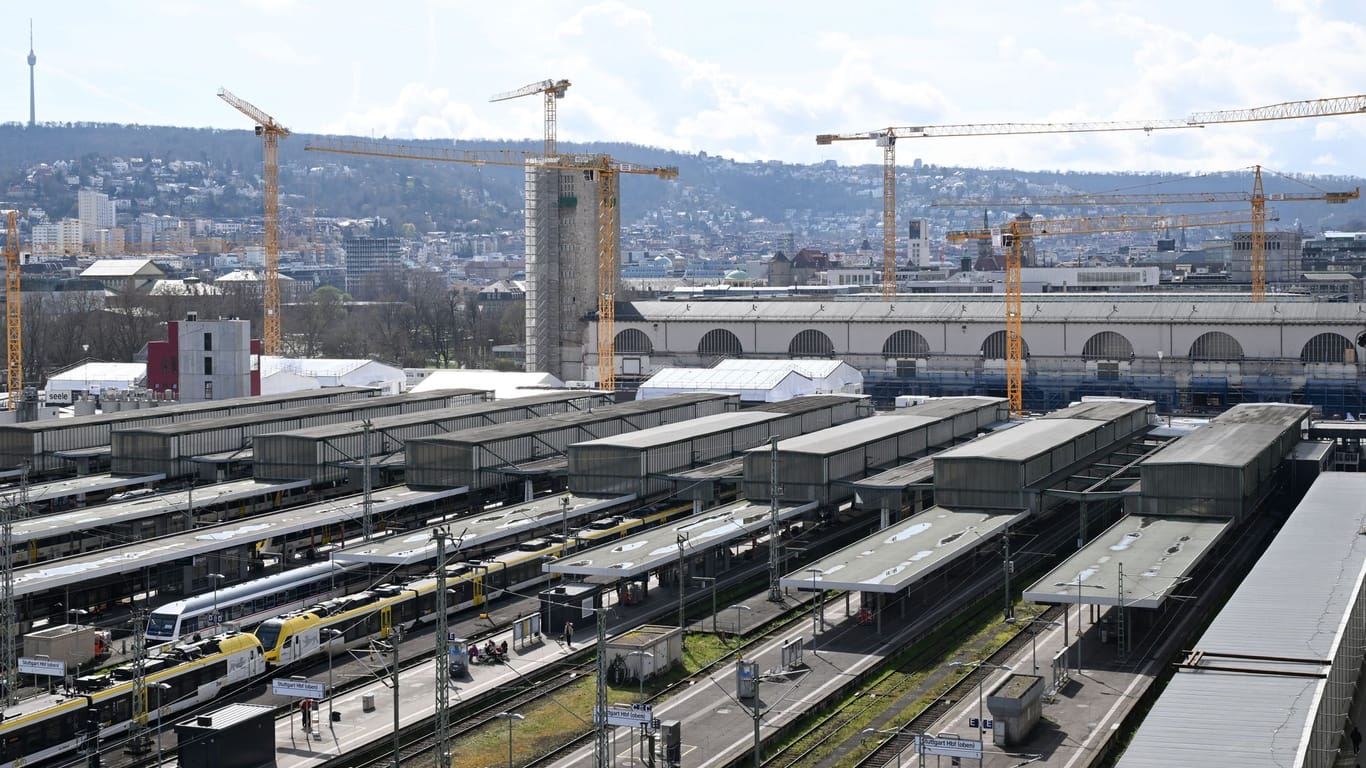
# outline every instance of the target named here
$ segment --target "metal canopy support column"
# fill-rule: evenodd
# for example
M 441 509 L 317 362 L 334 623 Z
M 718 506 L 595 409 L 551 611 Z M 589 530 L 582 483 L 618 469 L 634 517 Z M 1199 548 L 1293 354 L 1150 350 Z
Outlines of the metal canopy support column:
M 770 461 L 770 492 L 771 498 L 769 532 L 769 573 L 770 579 L 768 601 L 780 603 L 783 601 L 780 583 L 781 571 L 779 546 L 780 542 L 779 507 L 781 490 L 778 473 L 778 437 L 774 436 L 771 440 Z

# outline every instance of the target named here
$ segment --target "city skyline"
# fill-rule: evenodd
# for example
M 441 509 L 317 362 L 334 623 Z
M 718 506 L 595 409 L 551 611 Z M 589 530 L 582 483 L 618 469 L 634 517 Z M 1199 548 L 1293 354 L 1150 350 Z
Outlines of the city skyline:
M 592 4 L 526 3 L 511 9 L 442 2 L 404 4 L 380 14 L 358 3 L 255 0 L 208 5 L 145 1 L 33 9 L 39 122 L 91 121 L 249 129 L 248 121 L 213 96 L 225 86 L 297 131 L 399 138 L 536 139 L 543 129 L 540 98 L 489 104 L 488 96 L 547 78 L 568 78 L 573 84 L 559 107 L 560 142 L 617 141 L 751 160 L 872 164 L 881 158 L 871 141 L 817 148 L 815 133 L 866 131 L 889 125 L 1180 118 L 1190 113 L 1358 93 L 1366 75 L 1366 28 L 1350 2 L 1299 0 L 1201 4 L 1058 2 L 1029 5 L 984 2 L 975 13 L 956 8 L 869 5 L 840 13 L 813 3 L 760 2 L 730 6 L 708 1 L 666 7 L 612 0 Z M 899 161 L 1030 170 L 1219 171 L 1261 164 L 1286 172 L 1366 174 L 1366 119 L 1348 116 L 1151 134 L 990 137 L 902 141 Z M 6 122 L 27 122 L 27 77 L 0 78 Z M 0 59 L 27 70 L 28 25 L 24 17 L 0 43 Z

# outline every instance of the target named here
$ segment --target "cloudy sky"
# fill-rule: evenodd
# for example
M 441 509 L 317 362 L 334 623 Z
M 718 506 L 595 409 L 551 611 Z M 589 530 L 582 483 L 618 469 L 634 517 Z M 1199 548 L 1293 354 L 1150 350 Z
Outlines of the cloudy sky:
M 1182 118 L 1194 112 L 1366 93 L 1366 15 L 1360 0 L 1011 0 L 810 2 L 806 0 L 556 1 L 369 0 L 72 0 L 26 4 L 34 20 L 38 119 L 247 128 L 247 120 L 214 96 L 222 85 L 299 131 L 401 138 L 537 138 L 542 130 L 539 98 L 489 104 L 489 95 L 550 77 L 574 83 L 559 108 L 560 141 L 623 141 L 748 160 L 879 162 L 879 151 L 867 141 L 816 147 L 814 134 L 865 131 L 887 126 Z M 1366 175 L 1366 115 L 1143 134 L 945 138 L 902 141 L 898 158 L 946 164 L 1035 169 L 1219 171 L 1261 164 L 1278 171 Z M 0 55 L 11 75 L 0 80 L 1 121 L 26 121 L 28 30 L 24 8 L 11 2 L 0 35 Z

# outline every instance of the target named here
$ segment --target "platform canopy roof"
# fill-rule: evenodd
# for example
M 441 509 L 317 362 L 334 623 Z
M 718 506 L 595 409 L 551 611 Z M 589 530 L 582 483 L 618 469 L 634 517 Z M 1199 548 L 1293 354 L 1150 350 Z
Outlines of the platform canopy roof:
M 935 571 L 950 564 L 958 557 L 994 537 L 1014 523 L 1025 518 L 1027 513 L 996 514 L 977 511 L 963 512 L 933 507 L 876 533 L 781 578 L 781 586 L 803 589 L 837 589 L 861 592 L 896 593 L 906 589 Z

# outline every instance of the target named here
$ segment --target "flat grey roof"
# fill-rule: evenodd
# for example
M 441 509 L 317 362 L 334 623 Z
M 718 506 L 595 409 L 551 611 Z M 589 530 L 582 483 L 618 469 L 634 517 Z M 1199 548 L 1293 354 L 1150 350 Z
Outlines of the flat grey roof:
M 812 564 L 781 578 L 781 586 L 810 589 L 815 582 L 822 589 L 840 589 L 853 591 L 895 593 L 905 589 L 1016 522 L 1028 517 L 1028 513 L 995 514 L 975 511 L 961 512 L 938 507 L 933 507 L 876 533 Z M 810 569 L 818 569 L 824 572 L 813 577 Z
M 842 394 L 804 395 L 781 401 L 757 404 L 746 410 L 784 414 L 797 414 L 810 412 L 849 402 L 870 401 L 870 395 Z
M 451 533 L 447 546 L 447 557 L 452 562 L 462 559 L 461 550 L 533 531 L 544 530 L 546 534 L 561 533 L 566 516 L 572 527 L 577 519 L 589 514 L 630 503 L 637 497 L 633 494 L 610 499 L 593 499 L 561 494 L 521 504 L 510 505 L 423 529 L 356 544 L 332 553 L 331 558 L 334 562 L 403 565 L 435 560 L 436 554 L 432 533 L 439 526 Z M 564 498 L 570 500 L 567 509 L 563 505 Z
M 1229 424 L 1240 423 L 1270 424 L 1285 427 L 1293 426 L 1307 419 L 1312 413 L 1312 406 L 1284 403 L 1247 403 L 1237 405 L 1214 418 L 1213 422 Z
M 607 446 L 644 449 L 727 432 L 755 424 L 772 421 L 782 418 L 782 414 L 753 410 L 708 415 L 678 423 L 662 425 L 632 432 L 576 443 L 575 446 Z
M 680 521 L 650 529 L 618 541 L 573 554 L 568 558 L 546 564 L 546 571 L 553 573 L 598 576 L 635 577 L 667 564 L 677 562 L 679 555 L 678 539 L 680 535 L 687 537 L 686 552 L 699 552 L 748 536 L 767 527 L 771 516 L 770 506 L 742 500 L 692 515 Z M 786 520 L 816 508 L 816 501 L 796 505 L 780 505 L 778 512 L 780 520 Z
M 371 419 L 371 431 L 376 434 L 387 428 L 424 424 L 460 416 L 513 410 L 522 407 L 590 398 L 598 393 L 592 391 L 576 391 L 547 393 L 507 399 L 467 403 L 461 405 L 406 414 L 399 414 Z M 322 439 L 344 436 L 365 431 L 363 423 L 357 421 L 337 424 L 329 424 L 271 433 L 261 436 Z
M 32 504 L 125 487 L 141 486 L 165 480 L 165 474 L 152 474 L 131 476 L 116 476 L 105 473 L 30 485 L 28 492 L 28 502 Z M 0 490 L 0 496 L 13 497 L 19 490 L 17 486 L 10 486 Z
M 698 467 L 664 475 L 669 479 L 680 480 L 714 480 L 733 477 L 738 479 L 743 476 L 744 468 L 744 457 L 734 457 Z
M 720 393 L 705 392 L 675 394 L 662 397 L 616 404 L 589 411 L 566 413 L 463 430 L 456 434 L 413 438 L 411 442 L 473 444 L 490 442 L 572 426 L 621 419 L 628 419 L 635 414 L 650 413 L 700 403 L 718 400 L 737 399 L 737 396 Z
M 1142 461 L 1139 467 L 1157 465 L 1200 465 L 1230 467 L 1243 467 L 1256 460 L 1265 448 L 1284 433 L 1285 427 L 1279 425 L 1248 423 L 1228 423 L 1213 421 L 1171 442 Z
M 1128 607 L 1157 608 L 1173 593 L 1208 551 L 1234 524 L 1232 520 L 1209 518 L 1164 518 L 1130 515 L 1113 525 L 1026 590 L 1022 599 L 1039 603 L 1119 605 L 1119 572 L 1123 566 L 1123 604 Z
M 1154 400 L 1114 399 L 1109 400 L 1085 401 L 1051 412 L 1040 418 L 1047 419 L 1065 418 L 1070 419 L 1083 419 L 1108 422 L 1113 421 L 1136 412 L 1155 408 Z
M 227 548 L 360 518 L 364 507 L 363 495 L 358 494 L 270 514 L 202 528 L 187 532 L 16 569 L 13 588 L 16 596 L 37 593 L 87 580 L 99 572 L 103 575 L 133 572 L 162 563 L 223 550 Z M 403 485 L 373 490 L 371 508 L 374 515 L 465 493 L 466 487 L 433 491 L 415 491 Z
M 1265 768 L 1306 765 L 1307 737 L 1316 732 L 1315 717 L 1327 693 L 1329 662 L 1355 632 L 1349 625 L 1366 574 L 1366 474 L 1329 472 L 1321 474 L 1269 547 L 1192 649 L 1205 654 L 1197 669 L 1178 668 L 1128 746 L 1117 768 L 1162 768 L 1177 765 L 1217 768 Z M 1285 659 L 1230 658 L 1220 653 Z M 1345 670 L 1349 681 L 1356 679 L 1357 670 Z
M 69 429 L 76 429 L 99 424 L 112 424 L 149 418 L 171 418 L 203 412 L 226 411 L 232 408 L 264 403 L 290 404 L 295 402 L 360 392 L 378 393 L 374 387 L 334 387 L 270 395 L 261 395 L 191 403 L 183 403 L 75 417 L 67 419 L 48 419 L 30 422 L 0 425 L 0 432 L 13 431 L 40 432 Z
M 908 411 L 913 415 L 934 416 L 953 416 L 987 406 L 1005 407 L 1008 401 L 1004 398 L 984 396 L 953 396 L 932 398 L 903 410 Z
M 162 492 L 126 501 L 107 503 L 62 513 L 20 519 L 13 524 L 13 536 L 20 540 L 44 538 L 186 511 L 192 499 L 195 508 L 263 496 L 277 492 L 309 487 L 311 481 L 267 482 L 250 479 L 242 479 L 185 490 Z
M 933 456 L 926 456 L 881 472 L 866 478 L 850 482 L 849 485 L 857 489 L 882 490 L 904 489 L 910 486 L 932 484 L 934 476 L 933 469 Z
M 840 453 L 874 441 L 938 423 L 944 417 L 937 417 L 892 413 L 883 413 L 868 418 L 860 419 L 813 432 L 781 440 L 777 445 L 780 452 L 825 456 Z M 746 453 L 770 451 L 770 446 L 749 449 Z
M 119 434 L 144 434 L 171 435 L 190 434 L 220 429 L 254 425 L 331 413 L 347 413 L 360 410 L 415 402 L 419 403 L 436 401 L 448 398 L 470 398 L 488 393 L 483 390 L 432 390 L 421 392 L 412 392 L 331 403 L 306 405 L 285 409 L 272 410 L 169 423 L 129 427 L 115 430 Z
M 1041 419 L 1023 422 L 1009 429 L 994 432 L 959 446 L 947 449 L 935 455 L 935 459 L 980 459 L 1022 462 L 1047 453 L 1058 447 L 1087 433 L 1102 428 L 1098 422 L 1084 419 Z

